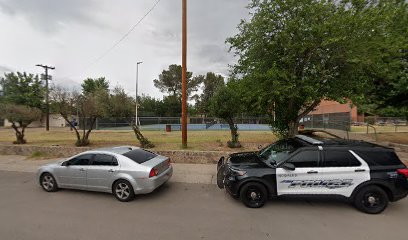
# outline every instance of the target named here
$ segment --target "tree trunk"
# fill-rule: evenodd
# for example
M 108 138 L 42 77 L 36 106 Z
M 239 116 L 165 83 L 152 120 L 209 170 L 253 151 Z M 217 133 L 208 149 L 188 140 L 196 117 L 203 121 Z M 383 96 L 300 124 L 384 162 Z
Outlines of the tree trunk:
M 151 148 L 155 147 L 155 145 L 149 141 L 146 137 L 144 137 L 140 130 L 140 128 L 133 122 L 132 121 L 131 126 L 132 128 L 135 134 L 135 135 L 139 142 L 142 148 Z
M 14 124 L 16 123 L 12 123 L 12 127 L 15 131 L 16 137 L 16 141 L 13 142 L 13 144 L 26 144 L 26 140 L 24 138 L 24 134 L 25 126 L 20 126 L 22 127 L 22 131 L 19 131 L 18 127 Z
M 290 121 L 288 125 L 288 132 L 287 136 L 288 138 L 293 137 L 297 134 L 298 134 L 298 120 L 294 120 L 296 121 Z
M 227 144 L 230 148 L 240 148 L 241 146 L 241 145 L 238 138 L 239 137 L 238 130 L 237 126 L 234 123 L 233 119 L 226 119 L 226 121 L 229 125 L 230 130 L 231 134 L 231 141 L 228 141 Z
M 80 134 L 77 128 L 72 123 L 68 118 L 68 116 L 60 113 L 61 115 L 64 119 L 70 126 L 70 128 L 75 130 L 77 141 L 78 142 L 80 142 L 81 138 Z

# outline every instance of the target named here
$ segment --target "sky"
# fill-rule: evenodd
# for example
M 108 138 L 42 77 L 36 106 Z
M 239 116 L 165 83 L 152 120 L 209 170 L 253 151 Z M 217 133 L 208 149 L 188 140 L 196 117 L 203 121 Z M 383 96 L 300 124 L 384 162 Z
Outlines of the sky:
M 171 64 L 181 64 L 181 0 L 161 0 L 145 19 L 116 47 L 101 59 L 96 61 L 120 39 L 150 10 L 157 0 L 0 0 L 0 21 L 1 25 L 0 50 L 0 77 L 6 72 L 15 71 L 43 74 L 43 69 L 34 66 L 39 63 L 56 67 L 52 72 L 54 84 L 71 90 L 80 89 L 81 82 L 86 78 L 106 77 L 112 86 L 120 85 L 130 94 L 135 95 L 136 62 L 144 61 L 139 67 L 139 93 L 161 98 L 163 94 L 153 86 L 153 80 L 158 78 L 159 74 Z M 229 65 L 233 64 L 236 60 L 232 53 L 228 53 L 228 46 L 224 41 L 238 32 L 237 27 L 241 19 L 248 17 L 247 0 L 188 0 L 188 69 L 193 75 L 204 74 L 209 71 L 228 76 Z

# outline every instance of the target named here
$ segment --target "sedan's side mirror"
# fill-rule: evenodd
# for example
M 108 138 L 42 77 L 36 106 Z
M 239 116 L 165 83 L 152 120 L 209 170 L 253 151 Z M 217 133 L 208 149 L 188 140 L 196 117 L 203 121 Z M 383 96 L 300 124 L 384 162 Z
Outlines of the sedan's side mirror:
M 293 171 L 295 170 L 295 165 L 291 163 L 286 162 L 286 164 L 285 162 L 282 166 L 282 168 L 286 170 Z
M 69 166 L 70 165 L 69 161 L 64 161 L 62 164 L 62 166 Z

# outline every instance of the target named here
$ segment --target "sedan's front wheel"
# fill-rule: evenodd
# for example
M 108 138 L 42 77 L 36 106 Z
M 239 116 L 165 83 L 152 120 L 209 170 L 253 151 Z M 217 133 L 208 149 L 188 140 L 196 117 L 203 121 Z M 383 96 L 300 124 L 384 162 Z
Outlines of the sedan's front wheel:
M 54 192 L 58 190 L 58 186 L 56 181 L 54 177 L 49 173 L 45 173 L 41 175 L 40 182 L 43 189 L 48 192 Z
M 123 202 L 127 202 L 133 199 L 135 195 L 133 189 L 132 185 L 127 181 L 125 180 L 119 180 L 117 181 L 116 181 L 113 187 L 113 193 L 118 200 Z

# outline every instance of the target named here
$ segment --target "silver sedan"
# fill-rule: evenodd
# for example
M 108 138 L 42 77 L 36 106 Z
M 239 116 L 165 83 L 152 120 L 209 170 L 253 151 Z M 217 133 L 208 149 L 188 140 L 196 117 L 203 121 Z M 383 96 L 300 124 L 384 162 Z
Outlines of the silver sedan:
M 140 148 L 128 146 L 122 146 L 120 147 L 104 148 L 81 153 L 70 158 L 40 167 L 37 174 L 38 180 L 43 189 L 48 192 L 52 192 L 56 191 L 60 188 L 66 188 L 113 193 L 116 198 L 120 201 L 131 201 L 136 194 L 145 194 L 151 192 L 166 182 L 171 178 L 173 171 L 169 158 L 154 153 Z

